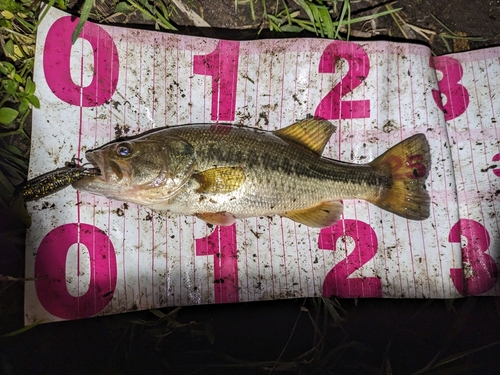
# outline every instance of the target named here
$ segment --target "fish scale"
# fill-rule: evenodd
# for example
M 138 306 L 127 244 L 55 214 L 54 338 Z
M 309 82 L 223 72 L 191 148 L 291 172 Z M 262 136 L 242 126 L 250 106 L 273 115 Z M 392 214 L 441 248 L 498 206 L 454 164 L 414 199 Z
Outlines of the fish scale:
M 179 128 L 178 136 L 190 143 L 194 148 L 200 161 L 197 168 L 203 170 L 215 166 L 222 167 L 242 164 L 247 174 L 247 178 L 240 191 L 234 193 L 238 195 L 238 202 L 233 204 L 226 196 L 217 195 L 213 198 L 221 202 L 207 207 L 195 203 L 197 199 L 188 189 L 183 198 L 179 197 L 174 199 L 185 200 L 187 206 L 193 206 L 192 212 L 199 212 L 205 210 L 224 210 L 229 211 L 237 217 L 244 214 L 244 210 L 248 210 L 247 205 L 254 207 L 264 215 L 271 215 L 273 210 L 284 211 L 311 205 L 332 196 L 330 190 L 332 182 L 321 177 L 314 165 L 318 158 L 305 150 L 298 150 L 278 137 L 268 134 L 265 143 L 262 139 L 263 135 L 251 129 L 241 128 L 235 128 L 231 133 L 214 135 L 217 141 L 207 148 L 203 147 L 203 140 L 210 135 L 210 131 L 202 128 L 198 131 Z M 267 148 L 266 154 L 256 152 L 264 147 Z M 236 148 L 238 152 L 230 152 L 230 148 Z M 323 174 L 328 178 L 327 171 Z M 188 203 L 190 199 L 194 203 Z

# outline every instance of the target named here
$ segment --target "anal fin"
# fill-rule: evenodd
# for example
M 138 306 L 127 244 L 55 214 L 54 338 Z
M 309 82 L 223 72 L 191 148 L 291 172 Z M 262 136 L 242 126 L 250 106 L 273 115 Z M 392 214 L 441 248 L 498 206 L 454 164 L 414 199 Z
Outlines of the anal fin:
M 226 226 L 232 225 L 235 221 L 235 217 L 231 214 L 227 212 L 217 212 L 215 213 L 200 213 L 196 214 L 197 217 L 207 222 L 208 223 L 215 225 Z
M 289 211 L 280 215 L 295 221 L 311 227 L 327 227 L 332 225 L 340 219 L 343 211 L 343 204 L 339 201 L 325 201 L 317 205 L 304 209 Z

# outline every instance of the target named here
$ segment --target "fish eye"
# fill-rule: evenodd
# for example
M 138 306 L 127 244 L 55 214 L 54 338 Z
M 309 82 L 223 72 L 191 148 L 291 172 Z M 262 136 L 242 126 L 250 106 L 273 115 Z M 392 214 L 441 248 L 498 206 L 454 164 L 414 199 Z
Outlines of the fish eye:
M 122 143 L 118 145 L 116 149 L 116 152 L 118 156 L 126 157 L 131 155 L 132 153 L 132 146 L 128 143 Z

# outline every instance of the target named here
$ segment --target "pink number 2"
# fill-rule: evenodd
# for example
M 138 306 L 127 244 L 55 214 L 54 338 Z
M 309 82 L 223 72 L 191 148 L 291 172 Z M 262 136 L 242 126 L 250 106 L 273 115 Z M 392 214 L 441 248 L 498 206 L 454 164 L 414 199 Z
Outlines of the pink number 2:
M 337 120 L 341 119 L 370 118 L 370 100 L 342 100 L 342 98 L 362 84 L 368 75 L 370 68 L 370 62 L 367 53 L 358 45 L 351 42 L 336 41 L 328 45 L 322 55 L 319 65 L 319 73 L 335 73 L 335 63 L 341 59 L 345 59 L 349 67 L 347 73 L 340 81 L 321 101 L 315 111 L 315 116 L 327 119 Z
M 327 250 L 335 250 L 337 241 L 344 236 L 349 236 L 353 238 L 355 242 L 355 248 L 348 256 L 333 267 L 328 273 L 324 281 L 323 288 L 323 295 L 328 297 L 335 296 L 347 298 L 366 297 L 382 297 L 381 281 L 376 277 L 367 277 L 351 278 L 350 275 L 370 260 L 376 255 L 378 247 L 378 242 L 376 234 L 372 228 L 367 224 L 359 220 L 345 219 L 330 227 L 321 230 L 318 240 L 318 245 L 320 249 Z
M 194 56 L 193 66 L 193 70 L 195 74 L 212 76 L 211 98 L 212 102 L 211 111 L 211 120 L 216 121 L 231 121 L 235 120 L 236 93 L 238 73 L 239 42 L 220 40 L 217 45 L 214 51 L 207 55 L 200 55 Z
M 214 259 L 214 295 L 215 303 L 239 302 L 238 283 L 238 260 L 236 240 L 236 224 L 229 226 L 216 226 L 214 230 L 209 236 L 196 240 L 195 244 L 197 256 L 213 255 Z
M 490 243 L 490 237 L 485 227 L 476 221 L 469 219 L 460 219 L 451 229 L 449 235 L 449 242 L 456 243 L 461 243 L 461 236 L 465 237 L 467 242 L 462 249 L 462 258 L 463 268 L 455 268 L 450 270 L 452 280 L 455 286 L 461 295 L 478 295 L 486 292 L 493 288 L 498 278 L 498 270 L 494 259 L 487 253 Z

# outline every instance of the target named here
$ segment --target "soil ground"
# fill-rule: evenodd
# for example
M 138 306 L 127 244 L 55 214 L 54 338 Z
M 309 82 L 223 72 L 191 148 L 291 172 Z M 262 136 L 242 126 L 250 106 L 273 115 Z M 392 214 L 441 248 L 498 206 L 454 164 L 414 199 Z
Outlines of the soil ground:
M 0 338 L 0 373 L 11 374 L 245 374 L 295 373 L 312 374 L 500 374 L 500 298 L 476 297 L 452 301 L 432 300 L 338 300 L 341 319 L 335 320 L 311 299 L 291 300 L 223 305 L 184 307 L 169 321 L 152 324 L 140 323 L 145 321 L 156 322 L 157 318 L 147 311 L 68 322 L 44 324 L 19 335 Z M 433 32 L 426 39 L 408 26 L 404 27 L 405 36 L 391 17 L 382 17 L 375 22 L 352 27 L 357 32 L 372 34 L 374 38 L 426 43 L 438 55 L 454 51 L 482 48 L 499 44 L 500 26 L 500 0 L 444 0 L 440 1 L 400 0 L 392 6 L 402 8 L 402 17 L 405 22 Z M 200 16 L 210 27 L 193 27 L 193 20 L 180 10 L 172 11 L 172 18 L 182 33 L 240 39 L 281 36 L 258 29 L 267 27 L 261 1 L 255 1 L 255 21 L 251 15 L 249 3 L 241 2 L 235 11 L 234 0 L 182 0 L 183 4 Z M 23 284 L 3 281 L 0 295 L 1 333 L 9 332 L 22 326 Z M 0 274 L 23 277 L 23 241 L 13 237 L 1 247 Z M 96 0 L 100 20 L 108 18 L 108 22 L 144 27 L 142 18 L 135 14 L 128 17 L 111 15 L 114 9 L 114 2 Z M 368 14 L 379 10 L 380 1 L 353 1 L 353 11 Z M 458 35 L 485 38 L 480 41 L 448 39 L 448 47 L 440 35 L 449 34 L 443 25 Z M 0 216 L 0 227 L 15 229 L 15 224 Z M 272 14 L 276 1 L 268 1 L 267 11 Z M 297 37 L 312 35 L 304 32 Z

